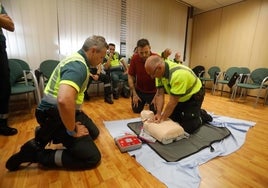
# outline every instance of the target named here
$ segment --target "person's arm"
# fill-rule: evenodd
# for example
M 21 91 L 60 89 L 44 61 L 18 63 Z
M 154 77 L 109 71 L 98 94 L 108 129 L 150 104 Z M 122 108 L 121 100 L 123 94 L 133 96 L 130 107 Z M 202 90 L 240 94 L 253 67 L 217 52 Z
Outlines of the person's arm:
M 90 75 L 92 79 L 96 81 L 99 80 L 100 74 L 102 70 L 101 65 L 100 63 L 96 68 L 97 70 L 96 74 L 92 74 Z
M 12 19 L 6 14 L 0 14 L 0 27 L 12 32 L 15 30 L 15 27 Z
M 164 104 L 164 96 L 165 92 L 164 87 L 160 87 L 162 88 L 157 88 L 157 91 L 155 97 L 154 96 L 155 107 L 157 111 L 155 117 L 155 122 L 159 122 L 158 123 L 161 121 L 161 117 Z
M 169 101 L 166 106 L 161 116 L 160 122 L 161 121 L 167 120 L 167 118 L 171 115 L 175 108 L 178 102 L 178 97 L 173 95 L 169 95 Z
M 132 98 L 133 106 L 136 107 L 138 106 L 138 102 L 141 101 L 141 100 L 137 94 L 135 88 L 135 77 L 128 74 L 128 82 L 131 94 L 133 96 Z
M 100 63 L 97 67 L 97 73 L 95 74 L 100 75 L 102 71 L 102 65 Z
M 124 72 L 128 73 L 128 66 L 123 57 L 122 59 L 121 57 L 120 61 L 122 64 L 125 71 Z
M 128 82 L 130 90 L 133 96 L 137 96 L 137 94 L 135 88 L 134 82 L 135 78 L 132 76 L 128 74 Z
M 65 84 L 60 84 L 59 89 L 57 100 L 58 102 L 58 109 L 62 120 L 67 130 L 71 131 L 75 130 L 75 109 L 76 103 L 75 105 L 75 100 L 77 93 L 76 89 L 69 85 Z
M 113 58 L 113 54 L 111 53 L 105 57 L 106 61 L 103 65 L 105 69 L 105 70 L 109 70 L 111 65 L 111 62 Z
M 63 123 L 66 128 L 67 132 L 72 133 L 74 137 L 78 137 L 82 136 L 87 135 L 89 134 L 87 128 L 80 123 L 75 121 L 75 108 L 76 104 L 75 102 L 77 94 L 77 91 L 72 86 L 65 84 L 60 84 L 57 100 L 58 104 L 58 108 L 61 119 Z

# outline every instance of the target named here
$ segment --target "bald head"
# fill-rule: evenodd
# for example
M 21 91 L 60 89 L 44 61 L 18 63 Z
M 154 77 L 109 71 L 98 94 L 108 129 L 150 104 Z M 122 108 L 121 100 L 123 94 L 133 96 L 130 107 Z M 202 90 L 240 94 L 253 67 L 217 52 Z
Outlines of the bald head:
M 149 57 L 148 57 L 145 63 L 145 69 L 148 75 L 149 74 L 152 78 L 156 77 L 157 69 L 160 68 L 161 70 L 161 64 L 163 64 L 163 61 L 161 57 L 157 55 L 153 55 Z

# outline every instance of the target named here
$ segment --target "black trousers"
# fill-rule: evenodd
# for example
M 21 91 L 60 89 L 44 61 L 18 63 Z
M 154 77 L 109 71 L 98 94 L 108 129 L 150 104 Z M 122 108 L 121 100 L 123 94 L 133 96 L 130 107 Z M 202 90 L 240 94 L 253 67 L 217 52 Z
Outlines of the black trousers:
M 105 86 L 106 85 L 111 83 L 111 79 L 109 74 L 106 74 L 100 73 L 99 78 L 98 80 L 103 82 Z M 94 75 L 97 74 L 97 69 L 95 68 L 90 68 L 90 72 Z M 90 76 L 89 82 L 87 88 L 88 88 L 92 81 L 92 79 Z
M 149 104 L 149 110 L 153 111 L 155 114 L 156 110 L 152 104 L 151 103 L 155 95 L 155 93 L 144 93 L 140 91 L 137 88 L 136 91 L 137 94 L 141 100 L 142 101 L 139 101 L 137 106 L 134 106 L 133 101 L 133 96 L 131 96 L 131 103 L 132 109 L 134 113 L 140 113 L 144 108 L 145 104 Z
M 194 132 L 201 127 L 202 123 L 201 112 L 201 107 L 204 99 L 205 91 L 203 87 L 199 90 L 199 91 L 191 97 L 188 101 L 184 102 L 179 102 L 175 108 L 171 116 L 170 117 L 173 121 L 178 122 L 184 129 L 187 133 L 192 133 Z
M 0 41 L 0 86 L 1 90 L 0 95 L 0 117 L 4 119 L 7 118 L 8 112 L 9 102 L 11 90 L 10 79 L 10 72 L 9 67 L 5 41 Z
M 90 168 L 96 166 L 100 160 L 101 156 L 100 152 L 94 142 L 94 138 L 95 140 L 99 134 L 99 130 L 90 118 L 85 114 L 81 111 L 76 111 L 76 121 L 80 121 L 84 125 L 86 126 L 89 131 L 89 135 L 77 138 L 72 137 L 67 134 L 66 129 L 60 118 L 58 110 L 56 108 L 52 108 L 46 111 L 36 110 L 36 118 L 41 127 L 36 133 L 35 141 L 37 142 L 39 146 L 44 148 L 50 141 L 53 141 L 53 143 L 62 143 L 66 148 L 62 154 L 62 167 L 81 169 L 82 168 Z M 54 157 L 55 151 L 50 150 L 46 151 L 44 149 L 43 153 L 38 155 L 43 157 L 38 159 L 40 163 L 46 166 L 54 166 L 55 164 Z
M 107 98 L 111 97 L 112 92 L 111 83 L 111 79 L 109 74 L 106 74 L 100 73 L 99 78 L 98 80 L 103 82 L 104 84 L 104 97 L 108 97 Z M 97 74 L 97 69 L 95 68 L 90 68 L 90 72 L 93 74 Z M 93 80 L 90 76 L 86 91 L 84 92 L 86 93 L 89 87 Z

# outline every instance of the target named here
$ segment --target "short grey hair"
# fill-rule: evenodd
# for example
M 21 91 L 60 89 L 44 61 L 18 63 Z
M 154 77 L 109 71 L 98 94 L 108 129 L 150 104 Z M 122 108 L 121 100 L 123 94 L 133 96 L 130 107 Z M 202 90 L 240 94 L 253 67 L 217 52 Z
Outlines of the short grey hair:
M 108 45 L 104 37 L 102 36 L 94 35 L 92 36 L 87 38 L 84 43 L 82 47 L 82 48 L 84 51 L 88 51 L 90 48 L 95 47 L 96 47 L 97 50 L 102 50 L 100 49 L 106 48 L 107 50 L 108 46 Z

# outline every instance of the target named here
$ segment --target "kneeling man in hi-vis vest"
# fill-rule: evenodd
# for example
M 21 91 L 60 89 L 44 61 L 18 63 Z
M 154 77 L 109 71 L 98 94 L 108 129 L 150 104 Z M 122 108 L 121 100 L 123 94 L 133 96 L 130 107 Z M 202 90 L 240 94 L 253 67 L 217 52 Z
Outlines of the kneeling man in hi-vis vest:
M 151 77 L 156 79 L 156 85 L 157 89 L 156 98 L 156 108 L 157 112 L 154 117 L 154 121 L 159 123 L 160 122 L 168 119 L 169 118 L 178 123 L 182 126 L 187 133 L 192 133 L 199 129 L 204 122 L 202 119 L 202 113 L 201 107 L 204 99 L 205 91 L 200 80 L 189 67 L 179 64 L 167 59 L 165 60 L 158 56 L 151 56 L 146 60 L 145 67 L 146 71 Z M 164 99 L 165 90 L 169 96 L 169 100 L 164 109 L 165 97 Z

